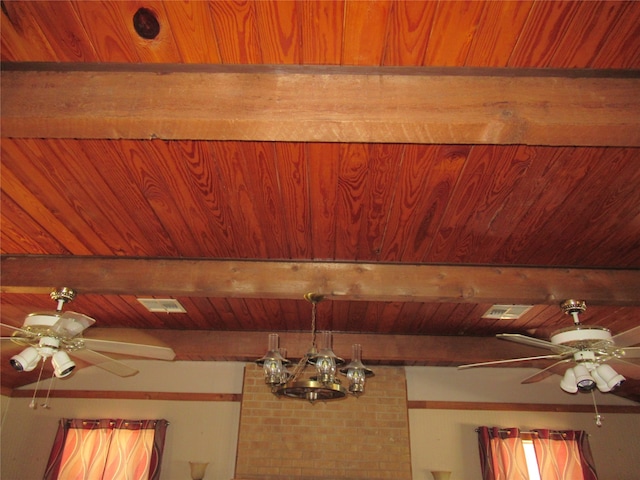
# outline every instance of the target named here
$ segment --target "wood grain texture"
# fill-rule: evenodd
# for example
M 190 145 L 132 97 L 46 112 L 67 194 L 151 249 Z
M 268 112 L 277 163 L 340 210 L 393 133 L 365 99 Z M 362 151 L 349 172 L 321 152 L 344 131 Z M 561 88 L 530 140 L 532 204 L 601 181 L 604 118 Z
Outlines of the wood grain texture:
M 137 63 L 141 61 L 134 45 L 131 41 L 131 36 L 128 26 L 130 22 L 125 21 L 120 8 L 114 2 L 104 1 L 94 1 L 88 2 L 81 0 L 74 0 L 73 5 L 83 27 L 100 61 L 105 62 L 124 62 Z M 56 15 L 52 17 L 59 21 Z
M 485 4 L 478 2 L 448 2 L 438 2 L 431 32 L 429 36 L 429 41 L 423 64 L 433 66 L 459 66 L 464 65 L 467 56 Z
M 640 8 L 635 1 L 545 2 L 513 1 L 435 2 L 392 2 L 388 0 L 346 1 L 319 0 L 300 2 L 275 0 L 131 2 L 105 1 L 57 1 L 53 9 L 50 2 L 6 0 L 2 17 L 2 59 L 14 61 L 91 61 L 92 55 L 105 62 L 257 63 L 347 65 L 431 66 L 454 65 L 509 66 L 543 68 L 558 66 L 569 68 L 639 68 L 638 32 Z M 156 11 L 161 27 L 160 37 L 152 41 L 143 40 L 132 31 L 132 15 L 141 5 Z
M 543 68 L 548 67 L 554 55 L 556 55 L 564 32 L 568 29 L 581 2 L 535 2 L 531 9 L 517 43 L 509 59 L 507 66 L 514 67 L 532 66 L 536 68 Z
M 506 67 L 515 46 L 519 39 L 523 26 L 529 16 L 533 1 L 518 0 L 514 1 L 489 2 L 485 4 L 465 60 L 464 64 L 468 66 L 479 66 Z
M 257 23 L 254 3 L 245 1 L 234 1 L 232 2 L 208 2 L 214 27 L 217 34 L 217 41 L 222 63 L 237 64 L 262 63 L 262 54 L 259 44 Z
M 174 38 L 163 2 L 159 0 L 132 0 L 125 2 L 116 2 L 125 25 L 127 25 L 131 42 L 139 57 L 143 63 L 166 63 L 181 62 L 180 54 Z M 150 10 L 157 19 L 160 26 L 158 35 L 152 39 L 147 39 L 143 38 L 135 31 L 134 26 L 133 18 L 135 14 L 141 7 Z
M 411 335 L 418 353 L 404 357 L 400 343 L 389 346 L 388 364 L 452 364 L 468 349 L 462 343 L 425 358 L 419 337 L 485 337 L 508 331 L 544 338 L 571 320 L 557 308 L 563 296 L 584 295 L 589 307 L 580 320 L 619 332 L 637 326 L 640 306 L 620 306 L 617 292 L 628 280 L 593 277 L 591 272 L 637 272 L 640 267 L 639 133 L 640 1 L 524 1 L 426 2 L 375 0 L 92 1 L 62 0 L 57 2 L 4 0 L 0 12 L 0 51 L 2 82 L 0 252 L 10 255 L 49 255 L 83 259 L 90 256 L 159 260 L 248 262 L 254 270 L 166 271 L 154 275 L 133 269 L 118 279 L 119 294 L 80 294 L 71 308 L 97 318 L 101 327 L 178 332 L 259 332 L 254 344 L 243 337 L 212 354 L 206 342 L 180 353 L 186 361 L 252 359 L 264 353 L 267 332 L 308 332 L 312 308 L 302 294 L 339 285 L 342 300 L 318 304 L 318 327 L 358 334 Z M 108 281 L 110 269 L 68 270 L 66 278 L 54 277 L 46 264 L 29 274 L 44 283 L 1 294 L 1 321 L 18 326 L 29 312 L 51 309 L 50 282 Z M 542 301 L 519 319 L 508 321 L 481 318 L 504 281 L 527 289 L 526 300 Z M 417 264 L 461 264 L 521 268 L 516 279 L 473 274 L 415 277 L 408 273 Z M 181 301 L 189 313 L 174 316 L 147 312 L 137 300 L 141 286 L 162 284 L 173 279 L 183 287 L 159 291 Z M 155 10 L 161 30 L 156 40 L 144 40 L 133 31 L 132 14 L 141 6 Z M 2 390 L 30 381 L 8 366 L 9 350 L 2 347 Z M 570 278 L 528 276 L 532 267 L 571 273 Z M 629 380 L 621 396 L 640 399 L 640 381 Z M 329 268 L 325 273 L 308 272 L 315 260 Z M 299 270 L 273 271 L 288 261 Z M 37 76 L 36 82 L 14 75 L 19 71 Z M 389 289 L 410 287 L 407 298 Z
M 345 6 L 342 57 L 342 65 L 382 65 L 384 52 L 384 41 L 387 31 L 388 15 L 393 2 L 386 0 L 375 2 L 346 1 Z
M 84 71 L 2 71 L 2 135 L 17 137 L 134 138 L 306 141 L 519 144 L 556 145 L 603 145 L 640 146 L 639 78 L 567 77 L 548 75 L 505 76 L 484 71 L 466 75 L 455 71 L 432 73 L 428 71 L 348 70 L 329 71 L 307 67 L 303 70 L 261 72 L 248 70 L 241 73 L 224 72 L 175 72 L 162 75 L 150 72 Z M 112 91 L 122 92 L 115 99 Z M 365 89 L 368 96 L 359 95 Z
M 626 8 L 619 14 L 617 20 L 610 30 L 606 33 L 606 37 L 601 49 L 595 53 L 594 59 L 591 65 L 594 68 L 633 68 L 637 69 L 640 61 L 640 47 L 635 39 L 640 38 L 640 26 L 637 18 L 639 5 L 635 2 L 630 2 L 625 5 Z
M 301 35 L 303 63 L 308 64 L 340 65 L 342 56 L 342 36 L 344 21 L 344 0 L 310 0 L 301 2 Z
M 393 3 L 389 16 L 388 31 L 383 61 L 383 65 L 413 65 L 418 66 L 423 64 L 424 59 L 428 44 L 427 40 L 432 32 L 432 25 L 438 2 L 407 2 L 401 1 Z
M 593 54 L 601 51 L 611 32 L 615 30 L 614 26 L 620 15 L 624 14 L 626 3 L 613 1 L 605 3 L 589 2 L 580 2 L 571 22 L 571 23 L 563 33 L 562 38 L 555 53 L 548 63 L 549 68 L 575 68 L 581 65 L 593 65 L 595 61 Z
M 258 32 L 263 63 L 270 64 L 298 64 L 302 62 L 300 12 L 302 7 L 301 3 L 291 0 L 285 0 L 276 2 L 255 2 Z
M 2 139 L 2 194 L 8 205 L 2 219 L 9 230 L 3 232 L 3 253 L 58 253 L 135 256 L 347 260 L 423 263 L 489 263 L 531 265 L 637 267 L 640 263 L 636 222 L 640 206 L 638 194 L 638 149 L 481 146 L 377 145 L 170 141 Z M 25 242 L 12 241 L 9 231 L 26 239 L 26 232 L 33 232 Z
M 174 1 L 163 3 L 167 16 L 167 21 L 169 25 L 178 50 L 183 63 L 222 63 L 218 49 L 217 37 L 209 6 L 205 1 Z
M 590 298 L 593 304 L 638 305 L 640 286 L 640 271 L 631 269 L 625 270 L 509 267 L 426 265 L 367 263 L 293 262 L 190 259 L 111 258 L 48 256 L 6 256 L 2 257 L 3 277 L 2 292 L 22 293 L 31 289 L 49 290 L 49 285 L 74 285 L 83 293 L 123 295 L 134 289 L 140 295 L 179 295 L 241 298 L 268 298 L 291 299 L 300 298 L 300 292 L 314 292 L 336 300 L 442 302 L 468 303 L 555 304 L 567 298 Z M 96 271 L 103 272 L 100 277 L 95 276 Z

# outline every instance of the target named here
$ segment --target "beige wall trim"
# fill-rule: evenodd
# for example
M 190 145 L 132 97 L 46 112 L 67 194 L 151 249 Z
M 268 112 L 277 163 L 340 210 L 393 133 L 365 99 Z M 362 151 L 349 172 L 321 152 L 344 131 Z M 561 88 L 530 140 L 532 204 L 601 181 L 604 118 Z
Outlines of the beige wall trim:
M 53 398 L 87 398 L 135 400 L 154 400 L 177 401 L 195 401 L 218 402 L 241 402 L 243 394 L 223 393 L 178 392 L 149 392 L 127 391 L 101 391 L 79 390 L 54 390 L 50 392 L 49 396 Z M 31 397 L 34 395 L 34 390 L 23 390 L 14 389 L 9 396 L 18 398 Z
M 540 404 L 526 403 L 503 403 L 483 402 L 415 401 L 407 401 L 407 407 L 410 409 L 431 409 L 454 410 L 475 410 L 498 411 L 523 411 L 554 412 L 563 413 L 567 412 L 584 413 L 593 413 L 595 408 L 591 405 Z M 611 413 L 640 414 L 640 406 L 628 406 L 598 405 L 598 411 L 602 413 Z

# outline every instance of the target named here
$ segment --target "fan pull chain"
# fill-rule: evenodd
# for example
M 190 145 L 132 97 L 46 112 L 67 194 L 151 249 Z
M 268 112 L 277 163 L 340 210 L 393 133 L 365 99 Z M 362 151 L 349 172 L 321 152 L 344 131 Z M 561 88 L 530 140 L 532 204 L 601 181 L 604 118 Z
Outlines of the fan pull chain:
M 44 359 L 42 359 L 41 366 L 33 396 L 31 401 L 29 405 L 29 408 L 33 409 L 37 409 L 36 396 L 38 391 L 39 385 L 44 368 L 44 363 L 45 365 Z
M 52 376 L 50 380 L 49 387 L 47 391 L 46 397 L 44 401 L 41 405 L 43 408 L 48 409 L 50 408 L 48 402 L 49 402 L 50 394 L 51 391 L 54 383 L 56 379 L 55 373 L 52 373 Z
M 596 426 L 601 427 L 602 425 L 602 417 L 599 413 L 597 407 L 594 390 L 591 390 L 591 392 L 595 413 L 595 422 Z

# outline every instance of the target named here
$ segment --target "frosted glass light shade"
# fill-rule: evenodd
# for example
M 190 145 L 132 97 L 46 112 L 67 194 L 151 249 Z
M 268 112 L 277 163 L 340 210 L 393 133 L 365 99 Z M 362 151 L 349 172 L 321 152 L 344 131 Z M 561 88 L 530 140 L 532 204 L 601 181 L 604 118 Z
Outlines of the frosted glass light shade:
M 566 371 L 564 376 L 560 383 L 561 389 L 568 393 L 576 393 L 578 390 L 576 377 L 573 368 L 566 369 Z
M 579 390 L 584 391 L 590 391 L 596 387 L 596 382 L 591 376 L 587 368 L 583 364 L 579 364 L 574 367 L 574 371 L 576 378 L 576 383 Z

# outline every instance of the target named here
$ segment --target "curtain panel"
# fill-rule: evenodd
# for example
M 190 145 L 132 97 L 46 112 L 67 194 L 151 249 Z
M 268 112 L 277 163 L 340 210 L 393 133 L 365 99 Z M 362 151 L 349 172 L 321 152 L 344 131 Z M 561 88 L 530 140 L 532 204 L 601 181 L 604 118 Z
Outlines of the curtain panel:
M 586 432 L 570 430 L 557 431 L 545 429 L 541 429 L 528 432 L 535 449 L 540 477 L 545 480 L 598 480 Z M 483 480 L 530 480 L 522 440 L 522 432 L 516 428 L 503 429 L 496 427 L 488 427 L 484 426 L 477 429 L 481 468 Z
M 99 420 L 61 419 L 44 476 L 44 480 L 64 480 L 68 479 L 81 480 L 107 479 L 112 480 L 159 480 L 160 470 L 167 425 L 167 420 L 139 420 L 105 419 Z
M 520 436 L 520 430 L 516 428 L 504 429 L 483 426 L 477 429 L 482 473 L 483 480 L 529 480 L 528 472 L 524 450 Z
M 531 436 L 542 478 L 546 480 L 597 480 L 594 463 L 586 432 L 570 430 L 562 431 L 555 431 L 543 429 L 535 430 L 536 435 Z

